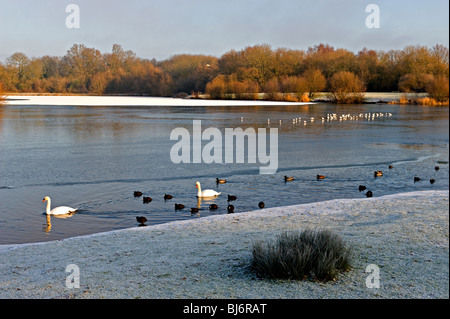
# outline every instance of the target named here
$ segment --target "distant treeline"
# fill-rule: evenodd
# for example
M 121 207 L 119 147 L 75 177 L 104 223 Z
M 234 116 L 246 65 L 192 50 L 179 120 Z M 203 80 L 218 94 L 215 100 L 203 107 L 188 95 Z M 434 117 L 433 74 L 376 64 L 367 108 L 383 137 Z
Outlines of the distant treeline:
M 0 64 L 0 86 L 4 92 L 100 94 L 131 94 L 157 96 L 184 96 L 191 94 L 207 93 L 213 98 L 228 98 L 255 99 L 263 92 L 268 99 L 291 99 L 295 100 L 311 98 L 316 93 L 325 91 L 331 92 L 334 100 L 342 102 L 360 98 L 357 92 L 390 92 L 394 91 L 409 92 L 426 92 L 439 101 L 448 99 L 449 91 L 449 49 L 441 44 L 431 48 L 424 46 L 408 46 L 401 50 L 379 51 L 364 49 L 356 53 L 324 44 L 320 44 L 305 50 L 294 50 L 283 48 L 273 49 L 268 45 L 251 46 L 239 51 L 232 50 L 220 56 L 180 54 L 161 61 L 138 58 L 133 51 L 123 49 L 120 45 L 114 45 L 111 53 L 102 53 L 98 50 L 81 44 L 74 44 L 63 57 L 46 56 L 42 57 L 29 57 L 19 52 L 13 54 Z

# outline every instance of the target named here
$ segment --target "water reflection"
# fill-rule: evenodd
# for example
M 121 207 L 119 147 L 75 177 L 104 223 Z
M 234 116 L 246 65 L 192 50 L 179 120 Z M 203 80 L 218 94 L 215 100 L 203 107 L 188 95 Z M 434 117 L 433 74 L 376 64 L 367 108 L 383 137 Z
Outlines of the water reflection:
M 74 213 L 69 213 L 71 214 L 59 215 L 53 215 L 45 214 L 46 218 L 46 223 L 43 229 L 43 233 L 44 231 L 47 235 L 48 234 L 51 232 L 52 228 L 52 218 L 59 219 L 67 219 L 76 214 Z
M 245 129 L 251 127 L 277 127 L 281 133 L 290 132 L 298 135 L 303 133 L 308 134 L 319 135 L 329 130 L 331 125 L 338 130 L 352 130 L 356 128 L 354 124 L 363 123 L 365 119 L 358 117 L 354 120 L 334 121 L 320 120 L 330 114 L 350 114 L 354 116 L 363 113 L 392 111 L 393 106 L 351 105 L 318 104 L 301 106 L 247 106 L 239 107 L 235 106 L 177 107 L 104 107 L 100 106 L 90 107 L 83 106 L 65 107 L 52 106 L 48 107 L 10 107 L 2 108 L 0 115 L 0 131 L 10 132 L 12 130 L 27 138 L 31 142 L 35 142 L 38 137 L 44 137 L 50 142 L 54 141 L 84 143 L 91 142 L 94 135 L 97 140 L 108 140 L 112 137 L 115 142 L 126 141 L 128 137 L 137 136 L 152 138 L 169 136 L 176 118 L 176 126 L 191 128 L 193 119 L 201 119 L 204 125 L 219 127 L 241 127 Z M 411 106 L 394 107 L 395 115 L 404 116 L 405 124 L 429 120 L 435 116 L 434 110 L 423 106 L 418 117 L 411 116 Z M 381 117 L 369 123 L 373 125 L 390 121 L 387 117 Z M 316 122 L 310 119 L 316 117 Z M 5 117 L 9 121 L 2 121 Z
M 148 127 L 144 127 L 143 122 L 135 121 L 132 117 L 128 117 L 126 112 L 116 112 L 108 117 L 108 111 L 98 110 L 99 107 L 63 107 L 54 106 L 50 107 L 38 107 L 34 108 L 24 107 L 9 107 L 5 108 L 5 114 L 0 117 L 0 123 L 3 116 L 9 120 L 4 122 L 4 126 L 0 125 L 0 130 L 5 131 L 14 131 L 20 134 L 21 138 L 26 138 L 34 141 L 35 137 L 46 136 L 48 142 L 56 140 L 60 141 L 64 140 L 68 142 L 72 140 L 78 143 L 91 141 L 94 134 L 98 138 L 108 138 L 113 137 L 119 140 L 122 136 L 139 134 L 139 131 L 148 133 Z M 119 121 L 116 121 L 115 115 L 123 118 Z
M 45 233 L 49 234 L 52 228 L 51 220 L 51 216 L 50 215 L 46 215 L 46 225 L 43 230 Z
M 205 207 L 209 207 L 210 204 L 215 203 L 218 197 L 207 197 L 203 198 L 201 197 L 197 197 L 197 203 L 196 207 L 200 209 L 202 208 L 202 202 L 204 203 Z M 223 194 L 219 195 L 222 196 L 223 196 Z

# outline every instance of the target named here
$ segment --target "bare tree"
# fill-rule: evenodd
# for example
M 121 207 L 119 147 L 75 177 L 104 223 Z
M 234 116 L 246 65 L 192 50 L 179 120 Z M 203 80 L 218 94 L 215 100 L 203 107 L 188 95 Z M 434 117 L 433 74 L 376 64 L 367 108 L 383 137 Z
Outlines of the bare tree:
M 308 69 L 303 75 L 304 79 L 305 79 L 309 96 L 311 99 L 313 97 L 315 93 L 320 92 L 324 90 L 326 86 L 326 79 L 325 77 L 319 69 Z
M 62 66 L 65 73 L 73 78 L 74 85 L 78 91 L 84 92 L 87 91 L 90 78 L 94 76 L 97 73 L 104 71 L 106 67 L 104 61 L 102 54 L 98 50 L 81 45 L 74 44 L 67 52 L 62 61 Z
M 449 78 L 444 76 L 438 76 L 428 83 L 426 87 L 426 90 L 430 97 L 438 101 L 439 102 L 444 102 L 449 100 Z
M 358 77 L 354 73 L 346 71 L 342 71 L 333 75 L 330 80 L 330 88 L 332 100 L 338 103 L 355 103 L 362 102 L 364 97 L 365 87 L 363 81 Z
M 29 59 L 24 53 L 18 52 L 11 55 L 11 56 L 6 59 L 6 66 L 14 70 L 16 70 L 15 71 L 20 82 L 24 76 L 24 71 L 25 67 L 30 63 Z

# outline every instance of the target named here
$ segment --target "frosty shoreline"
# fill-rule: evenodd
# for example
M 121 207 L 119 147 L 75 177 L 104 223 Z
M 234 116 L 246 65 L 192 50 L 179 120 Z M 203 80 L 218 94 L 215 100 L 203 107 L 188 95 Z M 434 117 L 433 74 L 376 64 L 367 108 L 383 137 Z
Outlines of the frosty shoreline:
M 213 216 L 146 227 L 127 229 L 51 242 L 20 245 L 0 246 L 0 298 L 231 298 L 287 298 L 449 298 L 449 190 L 405 193 L 375 198 L 335 200 L 228 215 Z M 272 238 L 284 230 L 294 230 L 307 228 L 332 229 L 354 248 L 353 269 L 339 277 L 338 281 L 327 283 L 303 282 L 284 280 L 260 280 L 247 269 L 254 240 Z M 380 289 L 366 288 L 366 267 L 369 263 L 380 267 Z M 65 285 L 68 264 L 76 264 L 80 270 L 80 289 L 68 289 Z

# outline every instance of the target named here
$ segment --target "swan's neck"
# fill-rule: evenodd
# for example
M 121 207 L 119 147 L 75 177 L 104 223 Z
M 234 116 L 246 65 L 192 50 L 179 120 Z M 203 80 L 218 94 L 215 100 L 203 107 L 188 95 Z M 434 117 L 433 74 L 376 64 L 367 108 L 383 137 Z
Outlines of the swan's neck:
M 50 213 L 51 204 L 51 200 L 49 199 L 48 198 L 47 203 L 46 214 L 49 215 Z
M 201 188 L 200 184 L 197 184 L 198 190 L 198 196 L 202 195 L 201 194 Z

